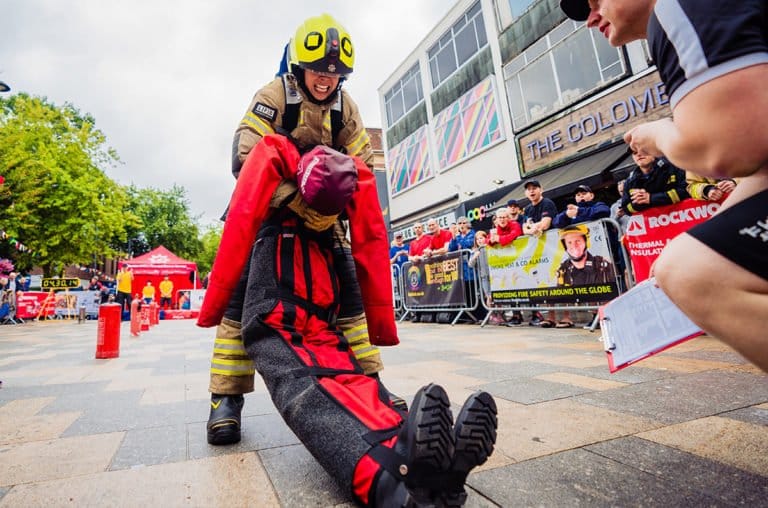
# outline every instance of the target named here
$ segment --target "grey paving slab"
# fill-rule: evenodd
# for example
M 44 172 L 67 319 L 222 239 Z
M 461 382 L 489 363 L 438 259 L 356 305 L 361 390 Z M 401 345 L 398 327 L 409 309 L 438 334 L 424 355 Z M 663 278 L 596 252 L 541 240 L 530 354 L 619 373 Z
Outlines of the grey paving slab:
M 584 449 L 672 483 L 683 485 L 688 489 L 715 499 L 718 504 L 750 506 L 759 506 L 768 504 L 768 478 L 750 473 L 739 469 L 636 437 L 627 437 L 588 446 Z
M 132 430 L 127 432 L 121 445 L 111 463 L 109 470 L 117 470 L 182 461 L 187 459 L 187 443 L 184 424 L 170 426 Z
M 687 489 L 684 485 L 663 479 L 651 474 L 639 472 L 633 468 L 590 452 L 577 449 L 486 471 L 482 471 L 470 476 L 470 485 L 501 506 L 623 506 L 708 506 L 714 504 L 714 499 L 702 493 Z
M 187 425 L 187 438 L 189 449 L 189 458 L 194 459 L 228 454 L 271 449 L 300 444 L 299 440 L 277 414 L 258 416 L 242 418 L 241 433 L 241 441 L 233 445 L 225 446 L 212 446 L 207 443 L 205 422 Z
M 278 494 L 282 506 L 299 508 L 340 506 L 352 508 L 356 505 L 350 501 L 347 493 L 326 473 L 302 445 L 296 445 L 265 450 L 258 452 L 264 466 Z
M 768 376 L 726 371 L 705 371 L 677 377 L 633 385 L 622 388 L 576 396 L 574 399 L 580 402 L 618 411 L 650 417 L 666 423 L 676 423 L 712 415 L 761 403 L 768 400 Z
M 577 373 L 591 377 L 613 381 L 632 384 L 643 383 L 650 381 L 674 377 L 680 374 L 666 370 L 645 368 L 640 365 L 634 365 L 629 368 L 626 368 L 615 373 L 611 373 L 607 368 L 602 366 L 579 369 L 566 367 L 562 369 L 565 372 Z
M 567 384 L 558 383 L 535 379 L 515 379 L 513 380 L 501 381 L 480 386 L 481 389 L 486 391 L 497 397 L 514 402 L 525 404 L 532 404 L 569 397 L 576 395 L 590 392 L 589 389 Z
M 36 382 L 39 378 L 36 377 L 26 378 L 27 383 L 20 385 L 17 383 L 21 380 L 15 379 L 9 381 L 5 381 L 0 392 L 0 403 L 15 400 L 42 397 L 61 397 L 69 395 L 75 395 L 92 396 L 103 391 L 109 382 L 90 382 L 63 384 L 44 384 L 45 378 Z
M 734 351 L 699 350 L 693 351 L 677 352 L 672 350 L 667 352 L 671 357 L 692 359 L 699 360 L 724 362 L 739 365 L 749 364 L 749 362 L 740 355 Z
M 468 367 L 457 369 L 457 373 L 463 375 L 495 382 L 520 378 L 529 378 L 537 375 L 554 372 L 562 370 L 559 366 L 552 365 L 538 362 L 524 361 L 509 363 L 503 363 L 489 362 L 470 359 L 465 359 L 461 363 Z
M 733 411 L 726 412 L 719 415 L 718 416 L 735 419 L 749 423 L 760 425 L 768 427 L 768 409 L 753 407 L 749 407 Z

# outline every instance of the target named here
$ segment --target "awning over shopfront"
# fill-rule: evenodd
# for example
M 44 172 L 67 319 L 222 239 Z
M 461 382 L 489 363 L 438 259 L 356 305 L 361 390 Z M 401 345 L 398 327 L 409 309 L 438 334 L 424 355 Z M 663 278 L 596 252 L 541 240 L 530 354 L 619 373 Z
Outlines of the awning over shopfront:
M 544 191 L 544 195 L 549 198 L 555 198 L 567 194 L 572 193 L 577 185 L 588 185 L 592 187 L 599 187 L 605 182 L 610 179 L 609 175 L 612 170 L 622 164 L 629 156 L 626 144 L 622 143 L 591 154 L 541 174 L 524 178 L 523 182 L 530 179 L 535 179 L 539 181 Z M 502 204 L 511 199 L 519 200 L 526 199 L 525 190 L 521 185 L 517 186 L 497 203 Z

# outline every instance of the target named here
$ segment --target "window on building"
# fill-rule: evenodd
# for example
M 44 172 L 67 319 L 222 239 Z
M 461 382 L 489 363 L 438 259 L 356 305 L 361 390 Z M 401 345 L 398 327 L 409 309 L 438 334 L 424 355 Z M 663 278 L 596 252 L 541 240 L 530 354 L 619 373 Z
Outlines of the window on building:
M 515 18 L 519 17 L 522 13 L 526 11 L 530 5 L 537 0 L 507 0 L 511 11 L 512 17 Z
M 517 130 L 575 102 L 589 93 L 614 81 L 625 74 L 626 68 L 619 49 L 611 47 L 600 34 L 586 28 L 585 24 L 567 20 L 531 46 L 504 67 L 504 75 L 514 126 Z
M 489 76 L 462 96 L 452 104 L 436 115 L 433 122 L 435 138 L 437 144 L 438 166 L 443 169 L 479 151 L 502 138 L 496 99 L 493 83 L 493 77 Z
M 387 157 L 388 175 L 391 195 L 394 196 L 432 177 L 433 173 L 430 161 L 428 134 L 428 127 L 424 125 L 388 151 Z
M 428 50 L 428 55 L 431 79 L 433 88 L 435 88 L 452 74 L 482 48 L 486 46 L 487 39 L 480 2 L 478 1 L 456 21 L 452 27 Z
M 387 117 L 387 122 L 390 127 L 423 100 L 423 91 L 419 66 L 417 62 L 411 69 L 409 69 L 405 74 L 385 95 L 385 106 Z

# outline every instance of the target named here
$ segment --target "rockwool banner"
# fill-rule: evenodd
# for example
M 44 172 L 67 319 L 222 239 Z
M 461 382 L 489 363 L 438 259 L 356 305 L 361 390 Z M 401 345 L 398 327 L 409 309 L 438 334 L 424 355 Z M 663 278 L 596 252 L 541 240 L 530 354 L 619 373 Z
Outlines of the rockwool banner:
M 648 278 L 653 263 L 670 240 L 694 226 L 705 221 L 714 215 L 720 207 L 720 203 L 700 200 L 688 199 L 676 204 L 648 209 L 639 214 L 631 215 L 624 238 L 624 243 L 630 257 L 636 281 L 639 282 Z
M 513 303 L 564 303 L 601 302 L 610 300 L 618 295 L 615 269 L 605 228 L 599 220 L 560 230 L 549 230 L 539 237 L 521 236 L 507 247 L 487 247 L 491 292 L 494 303 L 506 304 Z

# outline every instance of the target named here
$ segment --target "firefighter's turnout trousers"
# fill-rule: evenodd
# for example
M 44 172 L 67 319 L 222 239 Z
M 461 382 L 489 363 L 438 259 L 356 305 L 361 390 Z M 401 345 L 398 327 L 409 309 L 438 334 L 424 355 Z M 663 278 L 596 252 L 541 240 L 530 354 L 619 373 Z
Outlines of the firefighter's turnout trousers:
M 221 324 L 217 327 L 210 370 L 209 392 L 220 394 L 234 395 L 252 392 L 254 388 L 254 365 L 245 352 L 241 336 L 241 325 L 243 300 L 247 281 L 248 269 L 247 265 L 237 289 L 229 304 Z M 350 247 L 345 234 L 345 229 L 338 225 L 333 228 L 333 265 L 339 280 L 341 297 L 339 314 L 336 325 L 343 334 L 355 356 L 366 374 L 373 374 L 382 370 L 383 366 L 379 349 L 370 343 L 360 290 Z
M 328 472 L 365 504 L 369 503 L 368 495 L 375 486 L 380 462 L 373 457 L 382 447 L 391 448 L 396 440 L 395 435 L 402 422 L 401 414 L 390 407 L 388 393 L 376 379 L 366 376 L 351 350 L 349 342 L 334 324 L 340 289 L 330 236 L 311 232 L 300 226 L 294 218 L 262 226 L 252 251 L 243 308 L 242 335 L 246 352 L 263 378 L 274 404 L 288 425 L 310 452 Z

